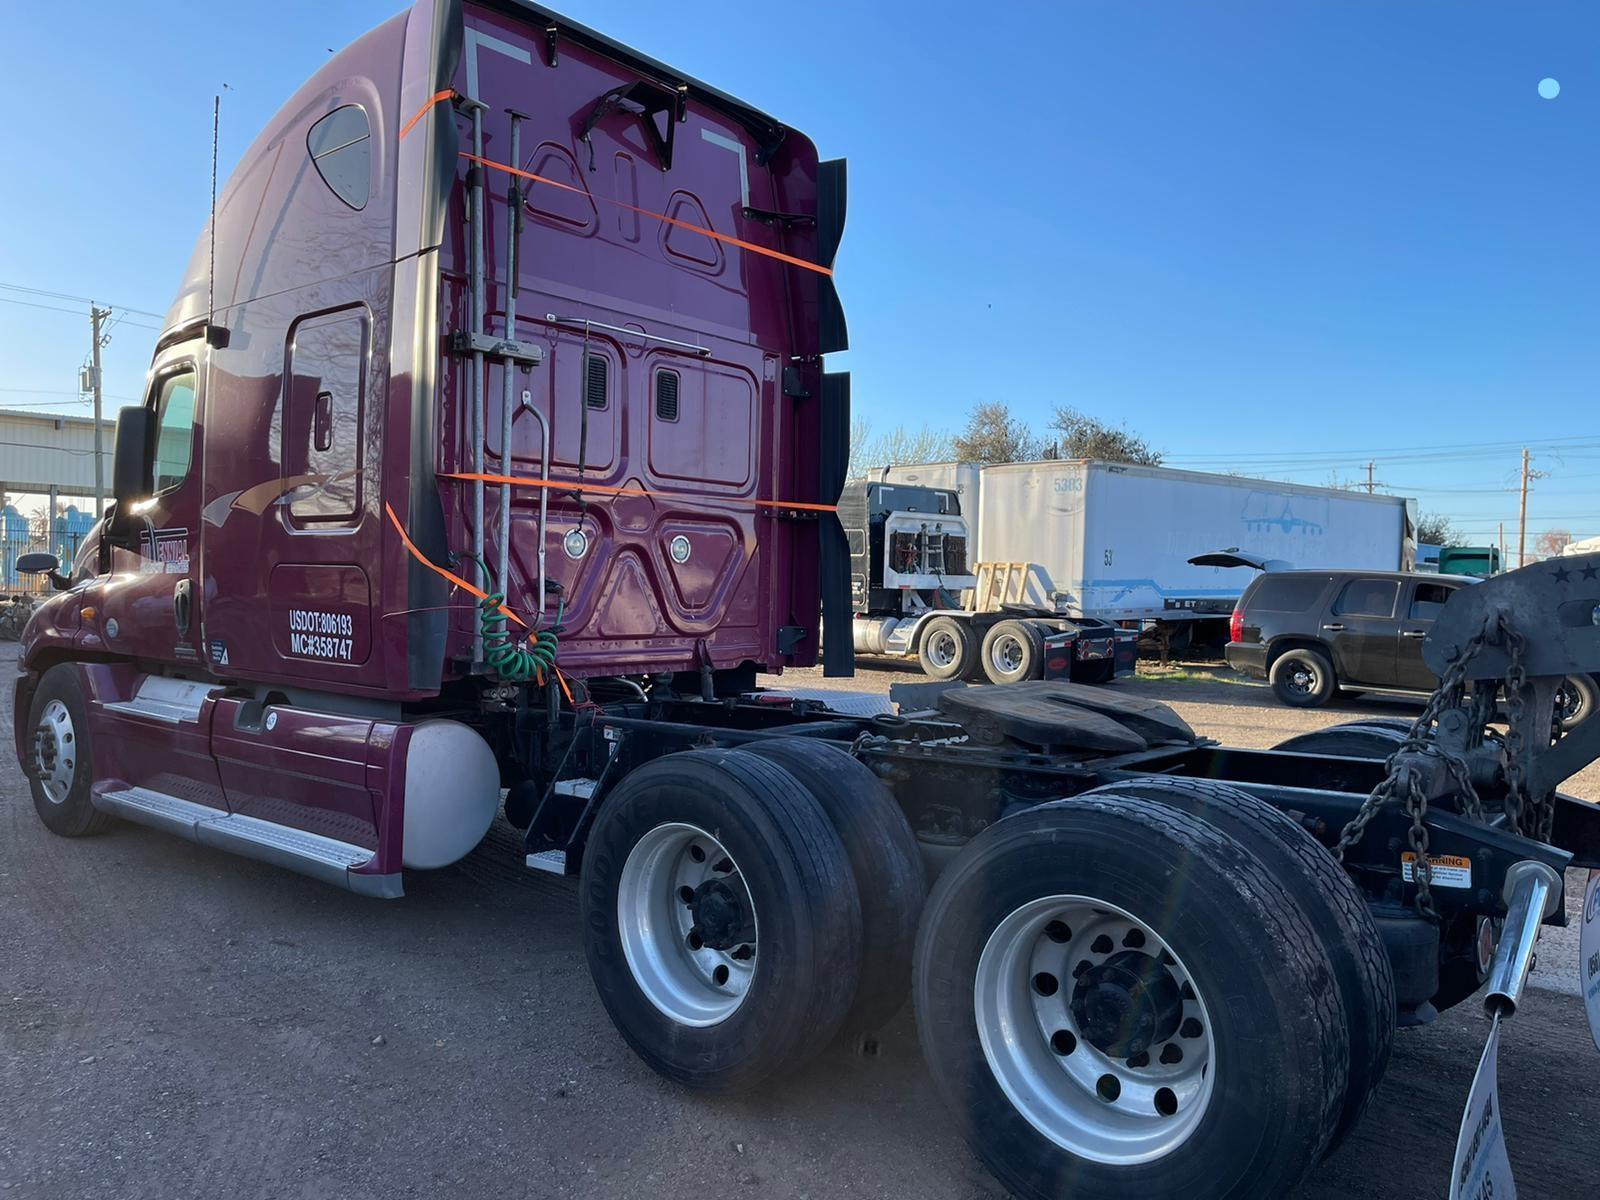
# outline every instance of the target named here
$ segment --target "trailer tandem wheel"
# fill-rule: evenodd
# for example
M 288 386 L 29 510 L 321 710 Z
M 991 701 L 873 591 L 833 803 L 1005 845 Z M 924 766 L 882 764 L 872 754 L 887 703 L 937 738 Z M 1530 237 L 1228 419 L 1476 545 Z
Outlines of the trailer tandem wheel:
M 1325 948 L 1284 882 L 1232 836 L 1171 806 L 1129 796 L 1087 795 L 1045 804 L 999 821 L 970 842 L 933 887 L 919 934 L 913 988 L 922 1050 L 972 1149 L 1012 1191 L 1031 1200 L 1122 1195 L 1171 1200 L 1281 1196 L 1291 1191 L 1328 1145 L 1344 1100 L 1349 1048 L 1346 1017 Z
M 28 720 L 30 761 L 25 763 L 34 804 L 43 823 L 55 834 L 71 837 L 99 834 L 111 826 L 113 817 L 95 808 L 90 798 L 92 782 L 92 754 L 86 702 L 78 666 L 64 661 L 45 672 L 31 699 Z
M 744 1090 L 822 1050 L 837 1034 L 854 996 L 861 963 L 861 911 L 849 859 L 825 812 L 802 784 L 775 762 L 728 750 L 694 750 L 665 755 L 630 772 L 604 801 L 589 834 L 579 884 L 587 961 L 601 1000 L 625 1041 L 660 1075 L 687 1086 L 716 1093 Z
M 1386 1070 L 1391 1053 L 1397 1018 L 1396 986 L 1388 953 L 1363 894 L 1329 852 L 1299 823 L 1265 801 L 1223 782 L 1186 778 L 1155 778 L 1111 784 L 1087 795 L 1130 795 L 1162 803 L 1198 818 L 1232 837 L 1289 887 L 1327 953 L 1349 1022 L 1350 1056 L 1348 1083 L 1341 1114 L 1326 1152 L 1330 1155 L 1358 1124 Z
M 862 965 L 855 998 L 842 1026 L 848 1035 L 871 1033 L 882 1027 L 904 1004 L 910 988 L 912 954 L 927 887 L 921 854 L 909 824 L 884 783 L 862 762 L 838 747 L 809 738 L 771 738 L 747 745 L 742 751 L 778 763 L 807 789 L 832 822 L 848 857 L 860 900 L 862 923 Z

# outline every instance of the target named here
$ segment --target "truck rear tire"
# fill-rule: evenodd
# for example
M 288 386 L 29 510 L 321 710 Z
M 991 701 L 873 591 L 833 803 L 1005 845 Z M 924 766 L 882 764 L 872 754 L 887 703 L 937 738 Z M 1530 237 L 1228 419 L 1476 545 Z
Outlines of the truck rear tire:
M 1332 662 L 1320 651 L 1304 647 L 1296 647 L 1283 651 L 1273 662 L 1268 673 L 1273 692 L 1281 702 L 1292 707 L 1319 707 L 1328 703 L 1337 691 L 1338 683 Z
M 920 850 L 907 820 L 884 783 L 869 768 L 844 750 L 813 739 L 796 737 L 765 740 L 747 745 L 742 751 L 779 764 L 806 788 L 829 818 L 847 854 L 860 900 L 862 927 L 862 964 L 855 999 L 841 1027 L 847 1036 L 876 1032 L 904 1006 L 910 989 L 912 956 L 927 886 Z
M 973 1151 L 1017 1195 L 1033 1200 L 1080 1196 L 1137 1196 L 1149 1200 L 1282 1196 L 1291 1192 L 1324 1151 L 1343 1105 L 1349 1050 L 1346 1017 L 1326 951 L 1285 883 L 1228 834 L 1166 804 L 1103 794 L 1048 803 L 997 822 L 965 847 L 933 888 L 919 935 L 913 989 L 923 1052 Z
M 1042 674 L 1044 654 L 1044 638 L 1038 628 L 1030 622 L 1019 620 L 1003 620 L 992 626 L 982 640 L 980 655 L 982 672 L 991 682 L 997 684 L 1013 683 L 1039 678 Z
M 977 665 L 978 647 L 970 622 L 945 616 L 931 618 L 924 628 L 918 643 L 918 658 L 923 673 L 936 680 L 953 680 L 967 678 Z
M 1221 781 L 1181 778 L 1166 778 L 1111 784 L 1087 795 L 1131 795 L 1165 804 L 1217 827 L 1253 854 L 1292 891 L 1327 953 L 1349 1022 L 1350 1054 L 1348 1083 L 1343 1108 L 1326 1153 L 1331 1154 L 1359 1122 L 1388 1066 L 1397 1020 L 1396 986 L 1387 949 L 1363 895 L 1337 861 L 1302 825 L 1268 803 Z
M 35 807 L 45 826 L 60 836 L 79 837 L 102 833 L 112 825 L 112 817 L 95 808 L 91 800 L 92 774 L 92 747 L 85 698 L 78 668 L 74 663 L 60 663 L 45 672 L 30 701 L 28 723 L 30 732 L 29 759 L 25 764 Z
M 1277 744 L 1273 749 L 1301 753 L 1333 756 L 1386 759 L 1396 752 L 1404 741 L 1409 730 L 1409 723 L 1380 720 L 1344 723 L 1313 732 L 1297 735 Z
M 665 755 L 627 774 L 601 805 L 585 848 L 580 881 L 580 904 L 589 967 L 601 1000 L 623 1037 L 656 1073 L 684 1086 L 711 1092 L 740 1092 L 816 1054 L 836 1036 L 854 998 L 861 961 L 861 911 L 849 860 L 825 812 L 799 782 L 774 761 L 726 750 L 696 750 Z

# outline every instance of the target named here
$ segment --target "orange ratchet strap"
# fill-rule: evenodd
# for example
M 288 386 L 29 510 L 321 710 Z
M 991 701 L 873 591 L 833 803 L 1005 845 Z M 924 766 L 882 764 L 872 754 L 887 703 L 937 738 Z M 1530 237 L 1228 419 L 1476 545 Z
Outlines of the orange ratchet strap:
M 451 583 L 481 600 L 487 599 L 487 594 L 473 584 L 432 562 L 412 541 L 390 505 L 385 502 L 385 510 L 408 552 L 422 564 Z M 502 603 L 499 607 L 499 612 L 518 625 L 526 628 L 527 624 L 523 619 Z
M 479 156 L 463 150 L 460 155 L 469 161 L 532 181 L 545 184 L 589 198 L 593 197 L 627 210 L 680 228 L 701 234 L 730 245 L 829 277 L 835 273 L 830 268 L 700 226 L 632 205 L 610 197 L 596 196 L 586 190 Z
M 454 98 L 455 93 L 453 88 L 446 88 L 432 95 L 400 130 L 398 138 L 403 139 L 437 103 Z
M 837 506 L 814 503 L 755 499 L 709 495 L 689 495 L 645 489 L 484 473 L 442 473 L 443 478 L 472 482 L 538 488 L 567 493 L 592 493 L 610 495 L 625 495 L 739 505 L 749 507 L 828 512 L 837 512 Z

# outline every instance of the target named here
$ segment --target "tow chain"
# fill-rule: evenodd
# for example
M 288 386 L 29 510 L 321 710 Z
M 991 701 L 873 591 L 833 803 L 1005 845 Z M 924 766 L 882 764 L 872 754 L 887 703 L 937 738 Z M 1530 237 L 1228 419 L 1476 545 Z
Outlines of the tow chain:
M 1342 831 L 1332 853 L 1341 863 L 1348 848 L 1360 841 L 1374 816 L 1386 803 L 1401 802 L 1412 821 L 1407 841 L 1414 856 L 1413 877 L 1417 890 L 1414 907 L 1428 920 L 1439 919 L 1431 894 L 1432 865 L 1428 856 L 1429 838 L 1426 822 L 1428 799 L 1422 787 L 1421 773 L 1408 755 L 1432 755 L 1442 760 L 1460 794 L 1462 812 L 1470 819 L 1485 825 L 1489 819 L 1462 757 L 1440 747 L 1434 727 L 1443 710 L 1461 706 L 1467 668 L 1489 642 L 1488 628 L 1468 640 L 1459 657 L 1447 668 L 1423 710 L 1386 763 L 1386 774 Z M 1526 744 L 1521 727 L 1526 711 L 1523 691 L 1528 682 L 1525 664 L 1526 638 L 1500 614 L 1495 617 L 1495 629 L 1507 647 L 1509 663 L 1504 681 L 1509 719 L 1505 758 L 1508 789 L 1504 804 L 1511 833 L 1521 835 L 1524 813 L 1533 821 L 1531 836 L 1547 842 L 1553 829 L 1554 802 L 1537 805 L 1528 796 L 1521 757 Z M 1480 729 L 1492 714 L 1492 706 L 1475 702 L 1475 714 L 1483 718 Z

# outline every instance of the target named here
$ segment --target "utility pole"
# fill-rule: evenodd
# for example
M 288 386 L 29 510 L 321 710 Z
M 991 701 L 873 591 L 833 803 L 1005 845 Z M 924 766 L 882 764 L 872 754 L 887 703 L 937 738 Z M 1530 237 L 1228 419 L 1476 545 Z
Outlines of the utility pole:
M 103 323 L 111 313 L 111 308 L 99 308 L 91 303 L 92 347 L 91 381 L 93 397 L 95 476 L 95 516 L 97 520 L 103 512 L 105 505 L 103 456 L 102 449 L 102 405 L 103 395 L 101 361 L 101 350 L 104 340 L 102 329 Z
M 1369 494 L 1374 494 L 1375 490 L 1375 484 L 1374 475 L 1375 463 L 1371 461 L 1366 466 L 1367 476 L 1366 489 Z
M 1519 568 L 1526 565 L 1526 533 L 1527 499 L 1531 474 L 1530 467 L 1531 458 L 1529 450 L 1523 448 L 1521 460 L 1521 470 L 1518 541 L 1519 549 Z
M 1498 540 L 1500 564 L 1498 569 L 1503 571 L 1506 567 L 1506 549 L 1504 523 L 1503 521 L 1498 523 Z
M 1527 562 L 1526 546 L 1527 502 L 1530 482 L 1547 476 L 1547 472 L 1530 469 L 1531 453 L 1525 448 L 1522 453 L 1518 538 L 1519 559 L 1518 566 L 1524 566 Z

